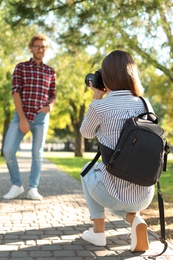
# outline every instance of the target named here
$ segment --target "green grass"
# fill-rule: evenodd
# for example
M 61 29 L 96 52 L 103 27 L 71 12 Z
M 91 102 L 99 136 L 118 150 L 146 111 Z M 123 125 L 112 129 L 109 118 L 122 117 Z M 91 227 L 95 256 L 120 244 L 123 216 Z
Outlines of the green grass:
M 5 162 L 3 157 L 1 155 L 0 158 L 0 165 L 4 164 L 4 162 Z
M 172 174 L 169 172 L 163 172 L 161 178 L 160 176 L 160 181 L 162 188 L 161 186 L 162 191 L 168 195 L 173 195 L 173 191 L 172 193 L 173 190 L 171 189 L 173 186 L 173 166 L 172 168 Z
M 162 172 L 162 174 L 160 178 L 161 190 L 164 197 L 164 200 L 168 202 L 173 202 L 173 159 L 169 159 L 167 163 L 167 170 L 166 172 Z
M 73 177 L 78 180 L 80 179 L 80 172 L 82 168 L 88 161 L 88 159 L 78 157 L 80 158 L 49 158 L 49 160 L 55 164 L 63 171 L 69 174 Z
M 50 161 L 58 166 L 58 168 L 72 176 L 74 178 L 78 180 L 80 180 L 80 173 L 82 169 L 85 164 L 93 159 L 95 155 L 95 153 L 90 153 L 92 154 L 86 153 L 86 158 L 84 155 L 84 158 L 80 157 L 69 156 L 67 155 L 64 157 L 58 157 L 59 153 L 58 155 L 57 153 L 57 157 L 51 157 L 51 153 L 47 156 L 46 156 Z M 62 154 L 60 155 L 62 156 Z

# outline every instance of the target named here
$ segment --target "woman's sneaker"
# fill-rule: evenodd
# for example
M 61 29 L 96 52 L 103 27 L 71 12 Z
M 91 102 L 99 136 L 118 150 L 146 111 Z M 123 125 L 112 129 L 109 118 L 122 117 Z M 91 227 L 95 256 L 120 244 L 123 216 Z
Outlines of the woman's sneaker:
M 93 228 L 91 228 L 88 230 L 83 232 L 82 237 L 85 240 L 89 242 L 94 245 L 99 246 L 105 246 L 106 244 L 106 239 L 105 232 L 99 233 L 95 233 L 93 230 Z
M 139 252 L 143 252 L 147 250 L 148 250 L 149 246 L 147 231 L 147 225 L 145 221 L 143 220 L 141 216 L 137 215 L 134 219 L 132 224 L 131 231 L 131 250 L 132 252 L 136 251 Z

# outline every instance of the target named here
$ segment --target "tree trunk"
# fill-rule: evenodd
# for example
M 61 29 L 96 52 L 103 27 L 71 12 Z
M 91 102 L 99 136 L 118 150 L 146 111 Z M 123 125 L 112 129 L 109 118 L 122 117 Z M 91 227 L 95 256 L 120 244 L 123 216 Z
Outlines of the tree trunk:
M 8 111 L 5 115 L 4 124 L 3 128 L 2 143 L 1 152 L 1 156 L 3 156 L 3 150 L 5 138 L 7 132 L 10 122 L 11 117 L 10 116 L 10 111 Z
M 77 126 L 75 126 L 75 157 L 83 157 L 84 149 L 84 139 L 81 135 L 80 130 L 79 132 L 79 127 Z
M 72 125 L 74 130 L 75 140 L 75 156 L 83 157 L 84 149 L 84 139 L 81 134 L 80 131 L 80 127 L 84 117 L 85 105 L 86 104 L 81 105 L 80 108 L 79 113 L 78 113 L 77 113 L 77 109 L 78 110 L 76 105 L 74 101 L 70 99 L 69 103 L 73 109 L 73 113 L 70 114 Z M 77 117 L 77 114 L 79 115 Z

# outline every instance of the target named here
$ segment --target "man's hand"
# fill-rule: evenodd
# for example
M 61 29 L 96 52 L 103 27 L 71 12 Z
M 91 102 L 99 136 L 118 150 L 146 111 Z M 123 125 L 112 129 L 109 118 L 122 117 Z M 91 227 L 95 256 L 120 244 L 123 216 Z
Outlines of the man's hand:
M 51 111 L 52 107 L 51 105 L 43 107 L 36 112 L 41 113 L 39 112 L 49 113 Z
M 20 118 L 19 127 L 20 127 L 20 131 L 26 134 L 30 129 L 30 126 L 27 119 L 25 118 L 21 119 Z

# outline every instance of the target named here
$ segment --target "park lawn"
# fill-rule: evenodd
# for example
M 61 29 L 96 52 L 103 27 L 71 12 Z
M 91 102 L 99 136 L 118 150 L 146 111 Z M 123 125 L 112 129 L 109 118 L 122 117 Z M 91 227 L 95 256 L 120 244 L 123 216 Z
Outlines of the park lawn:
M 173 199 L 173 159 L 169 159 L 167 165 L 167 170 L 166 172 L 162 172 L 160 179 L 161 191 L 163 196 L 164 202 L 165 215 L 166 231 L 166 238 L 169 242 L 173 243 L 173 211 L 172 207 Z M 52 162 L 58 166 L 58 168 L 67 173 L 73 177 L 78 180 L 80 180 L 80 173 L 82 168 L 87 162 L 91 161 L 94 156 L 94 154 L 93 153 L 91 157 L 86 158 L 76 157 L 66 157 L 62 158 L 56 157 L 51 157 L 51 153 L 47 158 Z M 157 197 L 157 187 L 155 190 L 155 194 L 154 198 L 152 202 L 148 208 L 141 212 L 141 216 L 145 219 L 147 223 L 149 228 L 159 235 L 160 235 L 160 230 L 159 213 Z
M 1 155 L 0 157 L 0 165 L 4 164 L 5 162 L 3 157 Z
M 74 178 L 78 180 L 80 180 L 80 173 L 85 164 L 91 161 L 95 157 L 96 153 L 93 152 L 89 153 L 85 152 L 83 157 L 75 157 L 73 152 L 49 152 L 51 153 L 45 152 L 44 155 L 44 157 L 50 160 L 50 161 L 58 166 L 58 168 L 72 176 Z M 100 161 L 100 160 L 101 159 L 97 160 Z
M 67 157 L 68 158 L 56 158 L 52 157 L 54 158 L 48 158 L 49 160 L 58 166 L 58 168 L 72 176 L 74 178 L 78 180 L 80 180 L 80 173 L 82 168 L 86 163 L 90 161 L 88 158 L 75 157 L 71 158 Z

